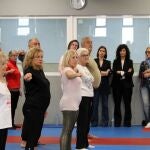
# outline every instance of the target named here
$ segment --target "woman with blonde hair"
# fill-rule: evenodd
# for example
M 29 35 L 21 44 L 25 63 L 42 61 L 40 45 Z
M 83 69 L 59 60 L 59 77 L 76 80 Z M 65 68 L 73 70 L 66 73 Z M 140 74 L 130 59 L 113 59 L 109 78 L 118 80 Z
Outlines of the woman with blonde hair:
M 9 91 L 7 87 L 6 80 L 5 82 L 4 74 L 6 70 L 6 67 L 7 59 L 3 52 L 0 52 L 0 148 L 1 150 L 5 150 L 6 140 L 7 138 L 8 128 L 12 127 L 11 112 L 11 96 Z
M 82 76 L 80 72 L 79 74 L 76 69 L 77 63 L 78 63 L 78 59 L 77 52 L 74 50 L 70 50 L 66 52 L 63 58 L 63 62 L 62 63 L 63 67 L 61 81 L 63 89 L 63 93 L 62 97 L 60 101 L 60 110 L 62 111 L 63 117 L 63 127 L 60 139 L 60 150 L 71 150 L 71 141 L 72 133 L 75 123 L 77 119 L 79 106 L 81 99 L 81 82 L 82 82 L 80 77 Z
M 36 47 L 30 49 L 28 53 L 26 54 L 25 59 L 23 64 L 24 68 L 24 83 L 26 91 L 25 96 L 26 99 L 23 108 L 24 120 L 23 125 L 26 130 L 27 134 L 26 135 L 26 145 L 25 150 L 34 150 L 37 145 L 41 132 L 44 120 L 44 116 L 47 109 L 49 105 L 51 96 L 50 93 L 50 84 L 48 80 L 45 76 L 43 70 L 43 52 L 40 48 Z
M 16 50 L 12 50 L 10 51 L 9 52 L 8 57 L 9 57 L 8 59 L 7 66 L 5 74 L 7 83 L 7 86 L 11 94 L 11 103 L 12 119 L 12 125 L 14 129 L 18 127 L 15 124 L 15 113 L 17 106 L 20 94 L 21 81 L 20 83 L 21 74 L 18 67 L 17 66 L 17 60 L 18 54 Z

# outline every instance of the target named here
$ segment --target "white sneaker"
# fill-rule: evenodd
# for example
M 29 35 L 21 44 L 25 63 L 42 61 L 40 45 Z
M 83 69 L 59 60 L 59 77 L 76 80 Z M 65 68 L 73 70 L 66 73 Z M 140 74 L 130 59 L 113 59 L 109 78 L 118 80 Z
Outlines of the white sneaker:
M 148 125 L 145 126 L 145 128 L 150 128 L 150 122 L 146 124 Z
M 89 144 L 88 148 L 92 149 L 96 147 L 94 145 L 90 145 Z
M 21 141 L 20 146 L 23 148 L 27 147 L 26 146 L 26 141 Z

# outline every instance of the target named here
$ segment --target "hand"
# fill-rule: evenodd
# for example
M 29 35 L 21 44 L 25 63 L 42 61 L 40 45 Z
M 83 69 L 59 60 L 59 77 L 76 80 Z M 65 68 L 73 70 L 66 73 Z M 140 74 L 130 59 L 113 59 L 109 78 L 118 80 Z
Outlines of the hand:
M 10 69 L 9 72 L 12 73 L 16 70 L 14 69 Z
M 82 74 L 80 73 L 76 73 L 77 77 L 82 77 Z
M 149 73 L 145 73 L 143 74 L 144 78 L 146 78 L 150 77 L 150 74 Z
M 121 74 L 119 75 L 124 76 L 125 72 L 123 71 L 117 71 L 117 74 Z
M 15 70 L 16 69 L 11 69 L 6 71 L 5 71 L 4 75 L 7 76 L 5 75 L 10 74 L 14 72 Z
M 110 69 L 107 69 L 108 74 L 110 71 Z
M 150 69 L 148 69 L 143 72 L 145 73 L 150 73 Z
M 110 72 L 110 69 L 107 69 L 106 74 L 106 76 L 108 76 Z
M 30 73 L 28 73 L 24 75 L 24 80 L 26 81 L 30 81 L 32 78 L 32 74 Z
M 121 74 L 121 71 L 117 71 L 117 74 Z
M 102 71 L 100 72 L 101 76 L 108 76 L 108 73 L 110 72 L 106 71 Z
M 129 67 L 128 72 L 132 72 L 132 68 L 130 68 Z

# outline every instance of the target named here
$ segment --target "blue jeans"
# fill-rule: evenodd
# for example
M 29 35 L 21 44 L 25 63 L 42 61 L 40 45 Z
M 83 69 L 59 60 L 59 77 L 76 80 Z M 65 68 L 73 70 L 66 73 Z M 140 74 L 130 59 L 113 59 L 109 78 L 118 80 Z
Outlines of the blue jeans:
M 142 99 L 142 101 L 144 112 L 146 122 L 150 122 L 150 85 L 145 85 L 147 86 L 140 87 L 140 91 Z
M 104 94 L 99 91 L 99 89 L 96 89 L 94 92 L 93 107 L 93 111 L 92 115 L 91 124 L 93 126 L 98 126 L 99 117 L 98 116 L 98 110 L 100 98 L 101 98 L 102 108 L 102 126 L 108 126 L 109 119 L 108 106 L 108 94 Z

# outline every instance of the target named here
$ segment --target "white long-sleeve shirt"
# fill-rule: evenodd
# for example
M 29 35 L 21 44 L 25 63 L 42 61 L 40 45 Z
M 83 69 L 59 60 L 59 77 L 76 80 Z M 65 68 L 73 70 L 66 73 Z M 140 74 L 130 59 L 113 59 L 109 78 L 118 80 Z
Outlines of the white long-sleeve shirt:
M 88 70 L 86 66 L 83 66 L 79 64 L 77 66 L 78 71 L 82 74 L 81 80 L 82 78 L 82 80 L 81 95 L 84 96 L 89 97 L 93 97 L 94 95 L 93 87 L 92 83 L 94 82 L 94 79 L 92 75 L 89 70 Z

